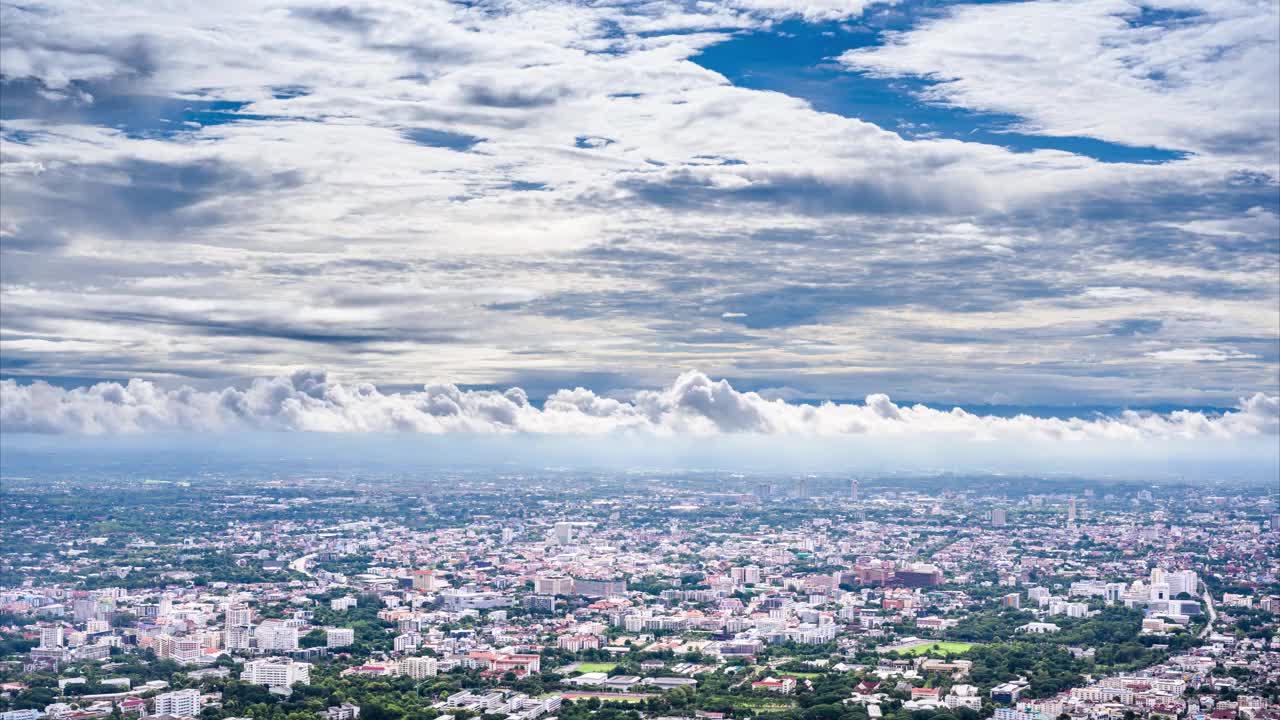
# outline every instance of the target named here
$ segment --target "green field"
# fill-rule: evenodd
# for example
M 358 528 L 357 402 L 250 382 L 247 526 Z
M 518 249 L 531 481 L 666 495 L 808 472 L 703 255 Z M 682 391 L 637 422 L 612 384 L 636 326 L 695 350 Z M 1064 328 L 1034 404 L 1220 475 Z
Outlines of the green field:
M 975 646 L 975 643 L 955 642 L 942 641 L 942 642 L 923 644 L 901 652 L 906 655 L 918 656 L 927 655 L 957 655 L 966 652 Z
M 617 665 L 617 663 L 607 662 L 581 662 L 576 665 L 576 670 L 586 673 L 593 672 L 611 672 Z
M 716 700 L 725 700 L 737 707 L 763 711 L 785 711 L 794 708 L 794 702 L 784 698 L 763 698 L 741 697 L 733 696 L 735 697 L 717 697 Z

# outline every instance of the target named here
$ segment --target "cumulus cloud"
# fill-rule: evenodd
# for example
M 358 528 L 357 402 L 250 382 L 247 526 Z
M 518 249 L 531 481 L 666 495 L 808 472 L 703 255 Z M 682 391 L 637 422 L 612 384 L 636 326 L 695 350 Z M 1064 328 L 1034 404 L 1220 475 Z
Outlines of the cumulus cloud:
M 1064 419 L 1023 415 L 1008 417 L 973 414 L 957 407 L 947 412 L 922 405 L 899 405 L 883 394 L 868 395 L 863 403 L 800 404 L 741 391 L 696 371 L 685 372 L 664 389 L 639 391 L 626 400 L 601 396 L 583 387 L 556 391 L 538 408 L 522 390 L 465 390 L 449 383 L 431 383 L 417 391 L 385 392 L 368 383 L 345 384 L 331 381 L 324 372 L 305 370 L 286 376 L 252 381 L 248 388 L 199 391 L 191 388 L 163 389 L 143 379 L 66 389 L 39 382 L 21 384 L 11 379 L 0 382 L 0 428 L 11 433 L 78 434 L 251 431 L 557 434 L 566 435 L 635 434 L 664 437 L 736 434 L 813 437 L 892 437 L 939 436 L 968 441 L 1165 441 L 1189 439 L 1235 440 L 1280 434 L 1280 397 L 1259 393 L 1241 400 L 1235 410 L 1218 415 L 1193 410 L 1161 414 L 1127 411 L 1117 415 Z

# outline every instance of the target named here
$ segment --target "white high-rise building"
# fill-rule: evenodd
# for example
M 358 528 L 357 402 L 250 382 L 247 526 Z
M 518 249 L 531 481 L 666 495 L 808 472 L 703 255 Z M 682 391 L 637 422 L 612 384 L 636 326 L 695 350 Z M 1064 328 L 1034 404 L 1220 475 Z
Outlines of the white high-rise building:
M 62 646 L 64 638 L 64 632 L 61 625 L 55 625 L 51 626 L 42 626 L 40 629 L 40 648 L 58 648 Z
M 1198 594 L 1199 590 L 1199 581 L 1198 574 L 1193 570 L 1182 570 L 1168 573 L 1165 579 L 1169 586 L 1169 591 L 1172 597 L 1176 597 L 1183 592 L 1193 596 Z
M 1007 511 L 1003 508 L 994 508 L 991 512 L 991 522 L 992 526 L 1000 527 L 1007 525 Z
M 187 718 L 197 717 L 200 711 L 200 692 L 195 689 L 186 689 L 159 694 L 155 698 L 154 715 L 169 715 Z
M 296 684 L 309 685 L 311 664 L 280 657 L 272 657 L 246 662 L 240 679 L 244 682 L 272 687 L 286 687 Z
M 351 628 L 342 628 L 332 627 L 325 629 L 326 635 L 326 645 L 330 648 L 346 647 L 354 644 L 354 630 Z
M 572 543 L 574 526 L 572 522 L 557 522 L 554 527 L 554 534 L 558 543 L 563 544 L 567 544 Z
M 262 652 L 270 652 L 281 651 L 290 652 L 298 649 L 298 630 L 295 625 L 289 624 L 285 621 L 272 619 L 263 621 L 256 629 L 254 634 L 257 644 L 257 649 Z
M 228 626 L 244 626 L 252 624 L 252 610 L 247 604 L 241 603 L 235 603 L 228 606 L 226 613 L 226 620 L 225 624 Z
M 223 646 L 229 650 L 245 650 L 250 648 L 252 644 L 251 641 L 254 635 L 252 626 L 228 626 L 225 631 Z
M 438 671 L 438 664 L 436 659 L 427 657 L 410 657 L 402 659 L 401 664 L 402 672 L 415 680 L 420 680 L 429 677 L 433 677 L 437 675 Z
M 253 635 L 252 618 L 252 609 L 245 603 L 233 603 L 226 608 L 223 646 L 230 650 L 249 649 Z

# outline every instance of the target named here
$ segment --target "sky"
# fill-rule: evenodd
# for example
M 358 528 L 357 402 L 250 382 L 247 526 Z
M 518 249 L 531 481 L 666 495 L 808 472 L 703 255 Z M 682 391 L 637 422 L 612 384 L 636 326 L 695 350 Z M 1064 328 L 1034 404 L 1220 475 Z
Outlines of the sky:
M 1280 414 L 1280 4 L 1272 0 L 1022 0 L 1015 2 L 784 0 L 548 2 L 115 2 L 35 0 L 0 5 L 0 428 L 11 435 L 246 431 L 627 434 L 685 438 L 737 433 L 818 437 L 932 435 L 1003 442 L 1257 441 L 1271 458 Z

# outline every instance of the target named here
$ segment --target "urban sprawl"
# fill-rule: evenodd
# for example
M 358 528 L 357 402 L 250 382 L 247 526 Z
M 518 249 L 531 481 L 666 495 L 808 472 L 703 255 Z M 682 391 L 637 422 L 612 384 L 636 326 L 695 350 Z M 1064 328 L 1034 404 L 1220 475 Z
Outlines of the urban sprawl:
M 1280 518 L 1275 488 L 1239 485 L 952 476 L 919 477 L 752 476 L 709 473 L 575 473 L 549 470 L 526 474 L 468 471 L 417 477 L 373 473 L 296 477 L 281 473 L 174 473 L 160 479 L 102 472 L 83 477 L 4 477 L 0 601 L 0 720 L 170 718 L 281 720 L 583 720 L 760 718 L 778 720 L 1280 720 Z

